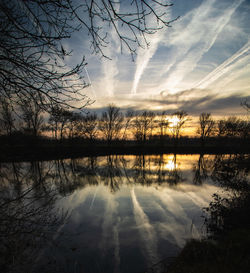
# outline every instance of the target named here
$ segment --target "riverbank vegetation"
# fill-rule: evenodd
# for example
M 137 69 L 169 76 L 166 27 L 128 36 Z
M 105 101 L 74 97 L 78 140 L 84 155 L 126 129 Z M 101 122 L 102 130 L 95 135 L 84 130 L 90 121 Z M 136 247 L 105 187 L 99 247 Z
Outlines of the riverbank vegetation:
M 159 114 L 149 111 L 137 112 L 129 111 L 124 114 L 116 105 L 110 105 L 99 116 L 95 113 L 91 113 L 73 112 L 56 106 L 47 118 L 44 113 L 32 103 L 20 107 L 18 114 L 14 114 L 6 100 L 2 100 L 0 109 L 1 147 L 1 160 L 15 159 L 46 159 L 62 157 L 75 157 L 85 155 L 123 154 L 183 152 L 184 153 L 218 153 L 249 152 L 250 123 L 248 119 L 233 116 L 223 119 L 215 120 L 210 113 L 201 113 L 198 122 L 193 124 L 195 135 L 185 136 L 186 125 L 191 119 L 186 111 L 181 110 L 168 115 L 165 111 Z
M 250 212 L 250 187 L 248 175 L 248 171 L 249 167 L 244 171 L 245 175 L 240 171 L 239 165 L 235 162 L 229 158 L 220 166 L 216 167 L 219 175 L 214 177 L 215 181 L 221 185 L 225 191 L 222 195 L 214 194 L 214 199 L 207 208 L 204 208 L 204 218 L 207 231 L 205 239 L 199 240 L 193 240 L 189 241 L 174 262 L 168 268 L 167 273 L 191 272 L 193 273 L 204 272 L 202 273 L 219 272 L 225 273 L 232 272 L 240 272 L 245 273 L 250 271 L 250 222 L 247 216 Z

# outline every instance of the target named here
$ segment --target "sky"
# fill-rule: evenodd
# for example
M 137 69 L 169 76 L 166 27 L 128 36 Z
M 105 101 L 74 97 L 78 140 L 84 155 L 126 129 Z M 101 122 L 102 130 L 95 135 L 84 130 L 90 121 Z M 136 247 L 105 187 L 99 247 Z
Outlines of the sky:
M 232 115 L 240 115 L 246 112 L 241 106 L 241 102 L 250 97 L 250 0 L 172 0 L 173 6 L 167 9 L 169 20 L 181 16 L 178 20 L 172 23 L 172 27 L 163 29 L 148 37 L 151 46 L 147 49 L 138 48 L 137 55 L 133 62 L 129 53 L 125 51 L 121 54 L 118 39 L 112 29 L 109 30 L 110 45 L 103 50 L 112 60 L 102 58 L 98 55 L 91 54 L 88 36 L 80 33 L 74 34 L 71 40 L 64 43 L 65 48 L 74 50 L 73 55 L 66 60 L 70 65 L 79 60 L 79 55 L 85 55 L 87 64 L 85 71 L 85 81 L 91 85 L 83 90 L 94 102 L 89 108 L 100 111 L 110 103 L 114 103 L 122 109 L 163 111 L 173 112 L 177 110 L 185 110 L 191 115 L 198 115 L 202 112 L 210 112 L 215 115 L 223 116 Z

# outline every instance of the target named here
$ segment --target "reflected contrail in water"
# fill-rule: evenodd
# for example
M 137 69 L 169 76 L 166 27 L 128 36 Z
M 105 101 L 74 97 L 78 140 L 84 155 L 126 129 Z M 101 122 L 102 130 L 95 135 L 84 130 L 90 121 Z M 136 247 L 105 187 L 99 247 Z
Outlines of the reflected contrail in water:
M 198 233 L 197 229 L 193 224 L 192 219 L 188 217 L 182 206 L 175 200 L 170 196 L 172 196 L 176 193 L 172 190 L 166 190 L 168 191 L 163 194 L 155 191 L 153 194 L 156 195 L 165 206 L 166 211 L 171 213 L 171 216 L 168 215 L 167 218 L 168 222 L 166 223 L 161 224 L 160 226 L 169 231 L 171 234 L 175 239 L 178 246 L 181 247 L 184 245 L 187 235 L 190 236 L 189 232 L 186 227 L 192 227 L 192 236 L 197 237 L 199 233 Z M 178 224 L 178 219 L 182 220 Z M 185 222 L 185 225 L 182 223 Z
M 159 259 L 157 253 L 157 239 L 154 228 L 153 227 L 150 223 L 148 218 L 144 212 L 137 199 L 134 189 L 132 187 L 131 194 L 132 201 L 133 203 L 135 220 L 138 228 L 138 230 L 145 245 L 146 254 L 149 262 L 149 266 L 153 265 L 154 264 L 159 261 Z
M 102 238 L 103 238 L 100 244 L 103 251 L 104 259 L 106 253 L 110 248 L 114 248 L 114 273 L 119 273 L 120 271 L 120 250 L 119 233 L 118 229 L 119 223 L 119 217 L 117 221 L 116 213 L 118 204 L 108 192 L 108 198 L 104 201 L 106 201 L 106 206 L 103 221 L 102 228 L 103 234 Z
M 203 200 L 200 196 L 198 196 L 193 192 L 187 192 L 186 194 L 187 198 L 189 198 L 193 203 L 199 207 L 201 207 L 201 208 L 206 206 L 209 204 L 209 200 L 207 197 L 207 201 L 205 197 Z
M 96 197 L 97 192 L 98 188 L 99 187 L 97 187 L 95 192 L 90 206 L 90 210 L 91 210 Z

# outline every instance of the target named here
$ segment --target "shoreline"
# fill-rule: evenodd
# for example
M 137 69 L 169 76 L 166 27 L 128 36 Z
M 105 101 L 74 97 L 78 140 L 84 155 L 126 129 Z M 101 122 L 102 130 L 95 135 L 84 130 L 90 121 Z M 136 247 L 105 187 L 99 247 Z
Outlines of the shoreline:
M 71 158 L 90 157 L 113 155 L 150 155 L 173 154 L 250 154 L 250 145 L 233 145 L 226 145 L 218 144 L 208 145 L 203 147 L 197 144 L 180 144 L 176 146 L 169 144 L 141 143 L 143 144 L 129 143 L 114 143 L 110 144 L 100 143 L 50 143 L 36 142 L 38 143 L 15 144 L 13 145 L 9 144 L 1 145 L 0 150 L 0 162 L 10 162 L 33 161 L 41 161 L 61 159 Z

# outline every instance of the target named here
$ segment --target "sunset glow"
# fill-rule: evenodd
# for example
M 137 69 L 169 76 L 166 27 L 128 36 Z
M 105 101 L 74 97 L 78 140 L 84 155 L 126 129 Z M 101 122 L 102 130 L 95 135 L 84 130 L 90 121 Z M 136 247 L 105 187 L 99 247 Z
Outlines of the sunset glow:
M 170 126 L 170 127 L 174 127 L 178 124 L 180 120 L 177 116 L 174 116 L 169 118 Z

